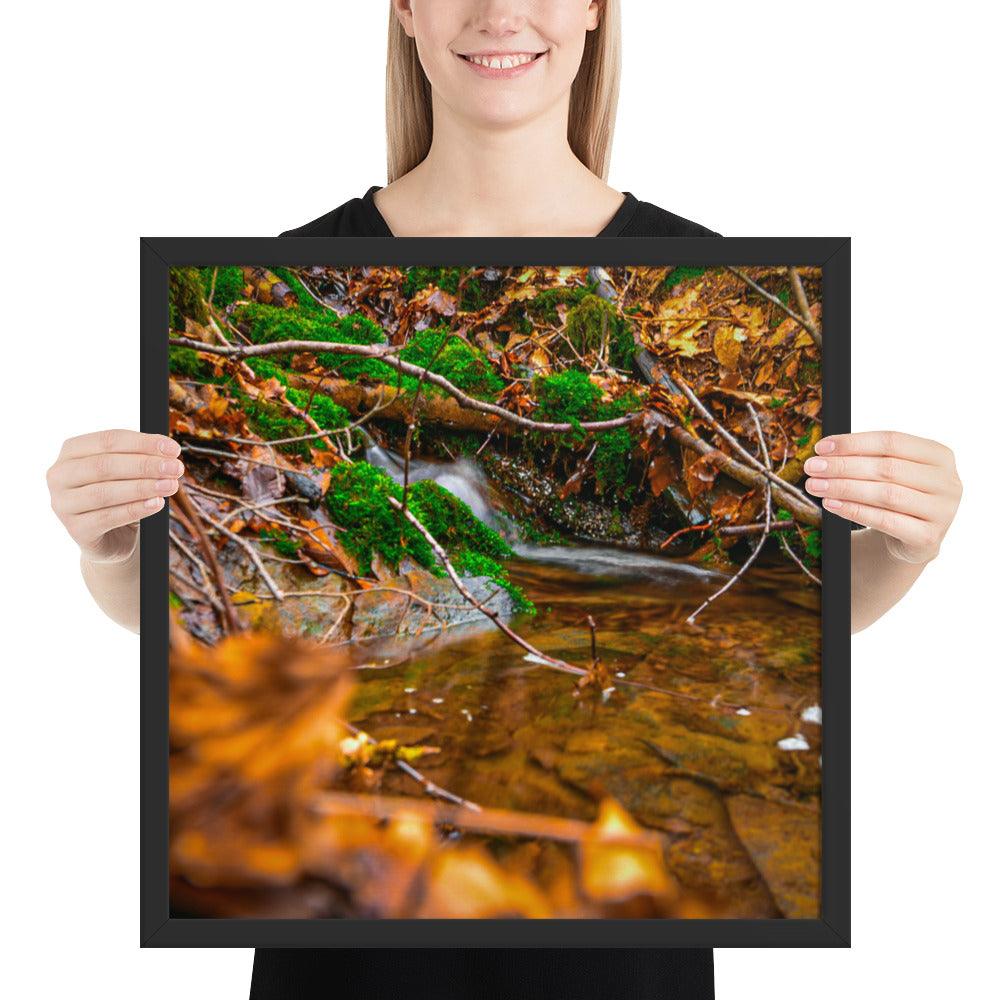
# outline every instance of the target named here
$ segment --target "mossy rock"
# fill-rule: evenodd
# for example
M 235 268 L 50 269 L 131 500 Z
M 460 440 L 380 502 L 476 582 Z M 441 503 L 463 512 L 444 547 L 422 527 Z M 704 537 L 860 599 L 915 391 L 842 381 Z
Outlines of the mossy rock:
M 532 417 L 539 421 L 571 423 L 576 426 L 577 430 L 555 437 L 559 444 L 570 447 L 577 447 L 588 438 L 580 423 L 613 419 L 639 408 L 640 400 L 632 393 L 612 402 L 603 402 L 601 389 L 592 382 L 586 373 L 577 369 L 570 369 L 553 375 L 536 377 L 533 382 L 533 393 L 538 405 Z M 606 431 L 597 432 L 594 436 L 597 446 L 594 455 L 595 476 L 599 491 L 625 495 L 628 491 L 628 481 L 633 445 L 629 427 L 621 427 Z
M 391 569 L 397 569 L 407 556 L 439 577 L 445 573 L 424 536 L 390 504 L 390 497 L 402 502 L 404 490 L 384 471 L 365 462 L 341 463 L 332 470 L 326 505 L 332 519 L 342 530 L 337 538 L 356 559 L 361 573 L 370 573 L 376 552 Z M 464 502 L 430 479 L 411 484 L 407 496 L 407 507 L 445 550 L 457 571 L 474 576 L 487 576 L 510 593 L 519 610 L 532 610 L 532 606 L 519 589 L 511 583 L 500 561 L 512 557 L 513 552 L 501 536 L 479 520 Z
M 496 373 L 491 362 L 484 352 L 461 337 L 442 327 L 437 327 L 415 332 L 399 356 L 401 360 L 423 367 L 446 378 L 464 392 L 482 399 L 495 400 L 505 383 Z M 425 382 L 426 390 L 438 393 L 445 391 Z
M 599 351 L 606 340 L 608 347 L 608 361 L 612 366 L 626 371 L 631 368 L 636 348 L 632 330 L 628 320 L 621 315 L 613 304 L 595 294 L 587 294 L 567 315 L 565 332 L 567 338 L 581 355 L 594 351 Z
M 192 267 L 171 267 L 169 273 L 168 312 L 170 330 L 185 331 L 185 319 L 189 318 L 200 325 L 205 325 L 209 319 L 198 271 Z

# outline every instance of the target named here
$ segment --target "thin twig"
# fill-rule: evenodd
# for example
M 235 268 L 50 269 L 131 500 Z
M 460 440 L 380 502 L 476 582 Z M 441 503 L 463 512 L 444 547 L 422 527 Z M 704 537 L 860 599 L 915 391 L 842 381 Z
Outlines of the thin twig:
M 822 337 L 820 332 L 812 318 L 810 307 L 800 278 L 794 266 L 788 266 L 788 273 L 798 306 L 807 329 L 818 347 L 822 349 Z
M 755 291 L 781 310 L 792 319 L 815 339 L 816 335 L 810 328 L 810 323 L 782 302 L 780 298 L 771 294 L 755 282 L 750 277 L 734 267 L 726 265 L 727 270 L 736 275 Z
M 404 796 L 374 796 L 331 791 L 322 793 L 312 802 L 312 810 L 321 815 L 357 814 L 380 818 L 417 815 L 432 825 L 444 824 L 477 833 L 513 836 L 578 844 L 593 836 L 593 824 L 582 820 L 486 807 L 469 811 L 459 806 L 434 805 Z M 608 843 L 663 848 L 664 836 L 654 830 L 642 829 L 605 838 Z
M 786 538 L 783 535 L 779 537 L 782 545 L 788 554 L 796 563 L 805 575 L 817 585 L 822 587 L 822 581 L 809 570 L 801 560 L 794 552 L 791 548 Z
M 752 553 L 735 574 L 717 591 L 708 597 L 686 620 L 687 624 L 691 625 L 700 612 L 734 585 L 756 559 L 770 533 L 772 506 L 772 486 L 769 479 L 765 485 L 765 525 L 757 544 Z M 770 458 L 758 416 L 751 403 L 747 401 L 746 406 L 750 413 L 755 425 L 762 454 L 770 470 Z
M 183 485 L 178 484 L 178 489 L 174 496 L 177 506 L 186 518 L 193 537 L 197 540 L 211 569 L 217 584 L 216 588 L 225 611 L 223 621 L 228 632 L 235 633 L 242 631 L 242 624 L 228 596 L 224 577 L 213 546 L 207 537 L 201 523 L 204 516 L 200 509 L 194 502 Z
M 715 418 L 682 377 L 678 371 L 671 376 L 683 393 L 702 416 L 722 438 L 755 468 L 781 489 L 803 502 L 811 504 L 816 504 L 808 495 L 773 472 L 770 461 L 765 465 L 743 447 L 737 439 Z
M 256 549 L 245 539 L 233 532 L 198 508 L 200 514 L 210 525 L 243 548 L 247 553 L 277 601 L 283 600 L 283 593 L 266 568 Z M 189 502 L 195 507 L 197 506 L 189 497 Z
M 477 804 L 439 786 L 407 762 L 399 759 L 394 759 L 394 764 L 401 770 L 420 784 L 428 795 L 446 800 L 466 809 L 476 812 L 481 811 L 481 807 Z M 377 745 L 378 741 L 362 730 L 345 720 L 338 720 L 339 723 L 351 731 L 357 737 L 368 743 Z

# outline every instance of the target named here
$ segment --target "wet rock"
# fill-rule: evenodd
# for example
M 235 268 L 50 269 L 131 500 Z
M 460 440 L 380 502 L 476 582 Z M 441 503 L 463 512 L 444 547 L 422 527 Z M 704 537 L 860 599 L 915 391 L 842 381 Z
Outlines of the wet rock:
M 579 540 L 622 545 L 634 549 L 656 549 L 668 536 L 663 524 L 665 510 L 662 504 L 659 511 L 651 511 L 647 505 L 621 506 L 575 495 L 560 498 L 558 484 L 522 457 L 507 456 L 487 450 L 481 457 L 491 480 L 507 494 L 508 506 L 513 507 L 516 515 L 528 520 L 535 520 L 540 514 L 550 526 Z
M 727 807 L 734 831 L 744 845 L 784 916 L 790 918 L 817 918 L 819 914 L 820 856 L 820 818 L 817 811 L 790 806 L 746 795 L 735 795 L 727 798 Z M 779 829 L 782 836 L 775 836 Z
M 489 620 L 481 611 L 469 604 L 448 578 L 438 578 L 419 567 L 360 595 L 355 600 L 351 638 L 355 639 L 394 635 L 409 636 L 428 631 L 480 622 L 489 625 Z M 484 603 L 506 620 L 514 615 L 514 602 L 509 593 L 487 577 L 463 578 L 463 583 L 476 600 Z M 434 602 L 433 609 L 423 602 Z

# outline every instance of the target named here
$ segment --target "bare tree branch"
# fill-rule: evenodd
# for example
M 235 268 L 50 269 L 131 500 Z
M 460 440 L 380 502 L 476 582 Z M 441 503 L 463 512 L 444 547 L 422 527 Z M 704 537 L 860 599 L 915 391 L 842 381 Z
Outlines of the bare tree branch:
M 772 486 L 769 479 L 765 485 L 765 524 L 757 544 L 752 553 L 735 574 L 717 591 L 708 597 L 686 620 L 687 625 L 694 624 L 694 620 L 699 613 L 734 585 L 756 559 L 770 533 L 771 525 L 772 499 Z M 754 421 L 762 454 L 769 469 L 771 464 L 768 451 L 759 419 L 751 403 L 747 402 L 746 405 Z
M 580 429 L 591 431 L 601 431 L 629 425 L 635 417 L 635 413 L 603 421 L 582 422 L 576 425 L 569 423 L 535 421 L 493 404 L 468 395 L 443 376 L 392 356 L 400 347 L 346 344 L 337 342 L 293 340 L 273 343 L 228 348 L 182 337 L 171 337 L 168 342 L 171 346 L 190 347 L 201 351 L 239 359 L 282 353 L 307 352 L 329 352 L 378 359 L 398 372 L 418 378 L 422 376 L 430 383 L 440 388 L 457 400 L 462 407 L 479 410 L 504 420 L 535 431 L 565 433 Z
M 810 319 L 803 318 L 783 303 L 781 299 L 767 291 L 737 268 L 727 265 L 727 269 L 736 275 L 755 291 L 777 307 L 809 333 L 816 343 L 821 347 L 821 339 L 818 331 Z

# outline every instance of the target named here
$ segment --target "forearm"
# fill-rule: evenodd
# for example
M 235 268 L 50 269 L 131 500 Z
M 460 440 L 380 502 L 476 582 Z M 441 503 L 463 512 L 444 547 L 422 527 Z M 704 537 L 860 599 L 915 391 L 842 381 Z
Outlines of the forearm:
M 890 553 L 886 545 L 887 535 L 871 528 L 851 531 L 851 632 L 855 633 L 864 629 L 880 618 L 906 594 L 928 562 L 913 563 L 898 558 Z
M 97 561 L 89 559 L 81 553 L 80 560 L 81 571 L 87 587 L 95 601 L 105 614 L 118 624 L 137 634 L 140 632 L 140 606 L 139 602 L 140 584 L 140 532 L 136 531 L 135 545 L 131 553 L 122 559 L 114 561 Z

